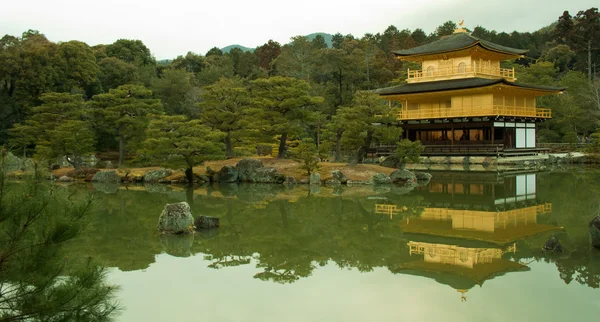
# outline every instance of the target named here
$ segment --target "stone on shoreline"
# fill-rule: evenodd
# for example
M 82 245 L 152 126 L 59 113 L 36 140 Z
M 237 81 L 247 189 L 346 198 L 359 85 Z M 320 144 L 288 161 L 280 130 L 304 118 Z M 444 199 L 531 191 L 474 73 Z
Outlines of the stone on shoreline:
M 418 180 L 415 174 L 405 169 L 399 169 L 394 171 L 390 174 L 390 176 L 391 182 L 395 184 L 407 184 L 414 183 Z
M 119 175 L 117 174 L 115 170 L 109 170 L 105 171 L 102 171 L 96 172 L 93 176 L 91 180 L 92 182 L 109 183 L 120 183 L 121 179 Z
M 331 173 L 334 180 L 336 180 L 343 184 L 347 183 L 348 179 L 340 170 L 333 170 Z
M 186 202 L 178 202 L 180 203 L 167 204 L 160 215 L 157 228 L 160 232 L 167 233 L 176 234 L 189 233 L 193 231 L 193 225 L 194 221 L 189 204 Z
M 243 159 L 238 162 L 236 166 L 238 173 L 239 180 L 242 182 L 253 182 L 254 175 L 257 170 L 264 167 L 263 163 L 259 160 L 255 159 Z
M 413 173 L 415 176 L 417 181 L 429 181 L 433 177 L 430 173 L 424 172 L 413 172 Z
M 172 170 L 168 169 L 160 169 L 158 170 L 153 170 L 149 171 L 144 174 L 144 182 L 149 183 L 153 183 L 157 182 L 164 181 L 164 179 L 172 174 Z
M 318 173 L 311 173 L 310 176 L 310 184 L 313 185 L 320 185 L 321 183 L 320 174 Z
M 233 166 L 229 165 L 225 165 L 215 174 L 213 182 L 228 183 L 234 183 L 238 181 L 239 174 L 237 168 Z
M 251 183 L 275 183 L 282 184 L 286 179 L 286 177 L 278 172 L 275 168 L 258 168 L 254 173 L 252 179 Z
M 384 173 L 376 173 L 371 179 L 374 185 L 389 184 L 391 184 L 393 180 Z

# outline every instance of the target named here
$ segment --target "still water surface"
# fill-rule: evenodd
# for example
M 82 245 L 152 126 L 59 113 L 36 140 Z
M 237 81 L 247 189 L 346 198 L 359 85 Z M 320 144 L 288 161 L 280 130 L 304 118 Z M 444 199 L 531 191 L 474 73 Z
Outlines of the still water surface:
M 87 232 L 71 247 L 74 254 L 89 255 L 109 268 L 109 282 L 120 286 L 119 299 L 124 308 L 117 321 L 506 321 L 597 321 L 600 310 L 600 251 L 591 249 L 587 223 L 600 211 L 600 172 L 578 170 L 566 172 L 510 175 L 438 172 L 428 185 L 413 190 L 385 187 L 351 187 L 310 189 L 306 186 L 291 188 L 273 185 L 224 185 L 185 190 L 164 186 L 133 187 L 95 186 L 76 188 L 90 190 L 101 201 Z M 187 236 L 162 236 L 155 230 L 158 217 L 165 203 L 188 201 L 194 214 L 221 217 L 220 229 Z M 558 237 L 566 251 L 558 254 L 547 254 L 540 249 L 551 234 Z

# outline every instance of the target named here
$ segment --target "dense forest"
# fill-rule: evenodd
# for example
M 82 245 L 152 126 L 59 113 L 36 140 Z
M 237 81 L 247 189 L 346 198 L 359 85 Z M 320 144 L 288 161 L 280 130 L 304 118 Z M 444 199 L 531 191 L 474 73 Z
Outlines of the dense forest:
M 286 157 L 289 147 L 302 141 L 321 151 L 332 152 L 336 161 L 353 153 L 360 160 L 360 149 L 378 143 L 396 143 L 401 131 L 394 124 L 393 112 L 370 90 L 405 82 L 407 68 L 418 69 L 416 65 L 395 59 L 391 51 L 419 46 L 451 34 L 458 26 L 449 20 L 428 34 L 421 29 L 399 29 L 392 25 L 383 32 L 361 36 L 334 34 L 330 48 L 320 34 L 311 40 L 302 36 L 292 37 L 290 43 L 283 45 L 271 40 L 251 52 L 235 48 L 226 53 L 215 47 L 204 55 L 191 52 L 160 64 L 141 40 L 120 39 L 111 44 L 91 46 L 79 41 L 52 43 L 40 31 L 28 30 L 19 37 L 6 35 L 0 39 L 0 143 L 16 154 L 40 160 L 64 158 L 76 168 L 81 165 L 84 156 L 103 151 L 119 151 L 119 165 L 127 162 L 141 164 L 176 155 L 182 164 L 197 164 L 206 159 L 250 155 L 266 150 L 281 157 Z M 471 31 L 473 36 L 511 47 L 529 49 L 527 57 L 503 64 L 517 69 L 518 82 L 568 87 L 564 95 L 541 98 L 537 105 L 553 109 L 553 118 L 543 124 L 538 137 L 539 142 L 592 142 L 599 131 L 600 111 L 600 83 L 596 66 L 600 63 L 600 14 L 595 7 L 572 14 L 566 11 L 551 25 L 534 32 L 498 32 L 478 26 Z

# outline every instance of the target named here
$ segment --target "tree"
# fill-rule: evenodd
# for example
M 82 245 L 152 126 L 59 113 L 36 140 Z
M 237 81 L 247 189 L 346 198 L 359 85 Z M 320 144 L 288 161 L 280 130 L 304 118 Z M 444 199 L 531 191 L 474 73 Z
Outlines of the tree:
M 6 150 L 2 149 L 0 157 L 0 229 L 3 233 L 0 238 L 0 321 L 108 321 L 119 307 L 113 301 L 116 288 L 105 283 L 105 270 L 88 259 L 84 260 L 64 251 L 64 247 L 81 232 L 88 214 L 92 207 L 92 200 L 88 198 L 77 202 L 67 199 L 66 193 L 39 182 L 29 182 L 16 188 L 8 189 L 6 185 L 5 159 Z
M 119 141 L 119 165 L 123 165 L 126 145 L 132 141 L 143 141 L 140 135 L 144 130 L 147 124 L 146 115 L 152 113 L 160 113 L 163 109 L 160 100 L 152 98 L 152 92 L 144 87 L 137 85 L 124 85 L 109 91 L 109 93 L 96 95 L 92 99 L 92 106 L 94 107 L 97 118 L 97 122 L 96 127 L 106 129 Z
M 162 77 L 154 79 L 152 83 L 152 90 L 156 97 L 160 99 L 164 106 L 165 113 L 173 115 L 176 114 L 181 114 L 190 116 L 193 109 L 193 104 L 188 99 L 188 94 L 192 89 L 192 74 L 184 70 L 174 69 L 167 69 L 162 72 Z
M 70 41 L 59 44 L 57 50 L 57 61 L 56 65 L 60 74 L 61 84 L 59 87 L 62 91 L 69 92 L 76 88 L 83 89 L 98 81 L 97 77 L 99 70 L 93 51 L 87 44 L 79 41 Z
M 263 45 L 256 48 L 255 53 L 258 59 L 258 63 L 259 67 L 266 71 L 268 76 L 273 76 L 275 73 L 275 69 L 273 63 L 274 60 L 280 55 L 281 51 L 281 46 L 277 41 L 270 40 Z
M 289 135 L 298 133 L 301 129 L 302 122 L 314 111 L 314 106 L 323 102 L 323 97 L 310 96 L 310 87 L 308 83 L 302 80 L 291 78 L 277 76 L 265 79 L 259 79 L 252 81 L 250 86 L 252 98 L 253 112 L 253 119 L 261 130 L 272 135 L 280 135 L 279 140 L 279 145 L 278 158 L 284 158 L 287 147 L 286 143 Z
M 441 25 L 437 27 L 435 33 L 437 37 L 440 37 L 449 35 L 453 34 L 453 33 L 457 28 L 458 27 L 456 23 L 452 21 L 446 21 Z
M 407 139 L 403 139 L 397 143 L 397 147 L 394 154 L 398 157 L 400 165 L 404 165 L 406 161 L 418 162 L 420 158 L 420 153 L 422 153 L 425 147 L 418 141 L 411 141 Z
M 223 51 L 217 47 L 212 47 L 206 54 L 205 56 L 207 57 L 210 56 L 223 56 Z
M 318 151 L 316 146 L 313 142 L 309 142 L 303 141 L 296 147 L 291 150 L 292 158 L 296 161 L 301 163 L 300 168 L 306 170 L 309 176 L 314 170 L 318 170 L 318 164 L 319 160 L 318 155 Z
M 250 97 L 247 89 L 240 78 L 222 78 L 214 84 L 205 88 L 201 95 L 202 101 L 199 105 L 201 111 L 200 116 L 205 124 L 224 133 L 226 156 L 229 158 L 234 157 L 232 137 L 248 127 L 247 111 L 250 104 Z
M 354 162 L 358 163 L 362 161 L 368 149 L 374 141 L 379 141 L 383 143 L 395 142 L 399 137 L 401 133 L 401 128 L 390 124 L 395 121 L 394 113 L 388 106 L 384 104 L 379 95 L 370 92 L 362 91 L 358 91 L 354 97 L 353 103 L 350 109 L 344 111 L 343 117 L 343 121 L 346 125 L 346 130 L 343 132 L 341 144 L 355 152 L 355 157 Z
M 179 56 L 171 62 L 171 66 L 176 69 L 182 69 L 190 73 L 198 74 L 205 66 L 204 57 L 198 54 L 192 52 L 188 52 L 185 56 Z
M 274 62 L 277 66 L 278 74 L 283 76 L 292 77 L 309 81 L 316 62 L 316 58 L 314 54 L 315 51 L 312 45 L 305 36 L 292 37 L 290 44 L 283 46 L 280 54 Z
M 119 39 L 112 44 L 106 46 L 106 53 L 108 57 L 115 57 L 127 63 L 129 63 L 139 67 L 148 65 L 155 66 L 156 62 L 150 51 L 141 40 Z
M 45 93 L 41 98 L 43 104 L 33 108 L 31 118 L 10 131 L 15 143 L 24 149 L 31 144 L 36 143 L 36 155 L 40 158 L 46 160 L 52 160 L 62 156 L 77 169 L 81 166 L 81 157 L 94 152 L 94 135 L 90 127 L 90 122 L 86 119 L 87 107 L 81 95 L 73 95 L 66 93 Z
M 138 68 L 134 65 L 121 60 L 121 59 L 114 57 L 108 57 L 99 61 L 99 68 L 100 72 L 99 77 L 100 82 L 104 91 L 116 88 L 122 85 L 131 84 L 135 83 L 139 79 Z
M 202 124 L 200 120 L 190 120 L 183 116 L 151 115 L 149 124 L 146 130 L 146 137 L 141 152 L 146 155 L 158 160 L 162 163 L 176 163 L 182 161 L 186 167 L 185 173 L 189 184 L 193 183 L 193 167 L 202 163 L 207 160 L 215 160 L 224 158 L 223 147 L 221 143 L 224 136 L 222 132 L 213 130 L 208 126 Z
M 555 68 L 562 72 L 568 70 L 572 65 L 576 57 L 576 53 L 570 49 L 567 45 L 558 45 L 550 49 L 543 55 L 543 59 L 553 63 Z

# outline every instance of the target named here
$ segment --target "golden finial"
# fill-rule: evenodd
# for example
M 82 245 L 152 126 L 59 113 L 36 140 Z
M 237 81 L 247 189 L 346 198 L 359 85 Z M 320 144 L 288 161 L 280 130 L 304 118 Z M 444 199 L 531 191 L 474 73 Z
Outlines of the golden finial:
M 469 291 L 466 289 L 457 289 L 458 292 L 461 293 L 461 300 L 462 302 L 466 302 L 467 299 L 465 294 Z
M 461 18 L 458 22 L 458 28 L 453 32 L 456 33 L 463 33 L 468 31 L 464 28 L 464 20 L 462 19 Z

